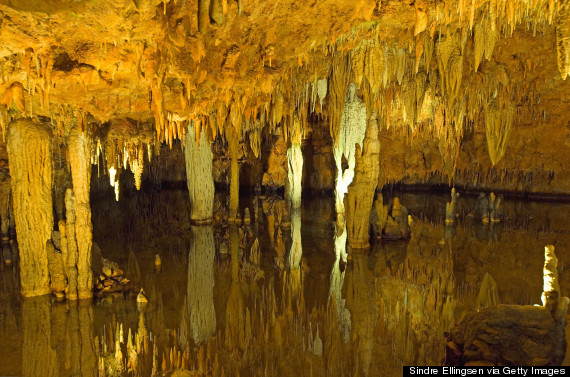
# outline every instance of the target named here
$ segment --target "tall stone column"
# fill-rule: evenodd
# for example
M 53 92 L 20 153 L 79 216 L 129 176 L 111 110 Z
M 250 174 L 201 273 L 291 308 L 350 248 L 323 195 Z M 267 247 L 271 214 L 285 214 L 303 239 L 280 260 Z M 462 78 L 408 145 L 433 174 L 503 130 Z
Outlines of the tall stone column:
M 30 119 L 19 119 L 9 125 L 7 133 L 7 148 L 9 159 L 16 230 L 20 253 L 20 268 L 21 290 L 23 296 L 38 296 L 50 293 L 50 282 L 46 246 L 46 242 L 51 239 L 51 233 L 53 229 L 52 184 L 53 173 L 52 168 L 52 133 L 49 124 L 36 122 Z
M 73 193 L 75 197 L 75 236 L 77 244 L 77 298 L 82 299 L 92 298 L 92 290 L 91 253 L 92 241 L 92 228 L 90 202 L 91 154 L 91 144 L 90 140 L 85 133 L 76 126 L 71 130 L 68 140 L 69 156 L 71 168 L 73 187 Z
M 378 127 L 376 113 L 374 109 L 371 114 L 366 132 L 362 152 L 359 147 L 356 150 L 356 159 L 354 179 L 349 187 L 345 202 L 348 237 L 348 245 L 354 248 L 364 248 L 369 247 L 369 220 L 379 176 L 379 163 L 380 143 L 378 139 Z
M 187 181 L 191 207 L 191 221 L 195 224 L 205 224 L 212 221 L 214 196 L 215 190 L 212 169 L 213 155 L 210 142 L 207 139 L 206 133 L 201 129 L 199 139 L 197 140 L 193 123 L 190 123 L 186 134 L 185 147 L 185 154 Z

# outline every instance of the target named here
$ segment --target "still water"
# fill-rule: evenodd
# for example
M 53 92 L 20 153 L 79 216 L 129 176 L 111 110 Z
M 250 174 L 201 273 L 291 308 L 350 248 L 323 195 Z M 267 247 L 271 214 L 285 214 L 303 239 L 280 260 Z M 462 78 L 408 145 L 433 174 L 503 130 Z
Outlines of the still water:
M 18 293 L 17 262 L 7 266 L 4 261 L 17 253 L 16 245 L 3 245 L 0 272 L 0 376 L 111 376 L 118 375 L 246 376 L 400 376 L 402 365 L 442 364 L 445 359 L 444 333 L 476 305 L 482 280 L 487 272 L 497 283 L 500 304 L 540 304 L 545 244 L 554 244 L 559 261 L 561 294 L 570 295 L 570 275 L 564 269 L 570 258 L 569 203 L 503 201 L 504 221 L 486 226 L 472 216 L 476 203 L 475 197 L 460 197 L 458 223 L 450 228 L 444 225 L 446 195 L 399 193 L 384 193 L 385 203 L 396 195 L 412 216 L 411 238 L 404 241 L 375 241 L 369 250 L 347 252 L 343 236 L 336 234 L 333 195 L 305 198 L 300 212 L 287 215 L 282 197 L 270 195 L 241 197 L 241 214 L 247 207 L 252 221 L 248 224 L 227 224 L 224 196 L 216 196 L 216 222 L 211 226 L 194 227 L 190 225 L 188 196 L 186 190 L 162 190 L 124 195 L 118 203 L 112 196 L 92 199 L 94 240 L 104 257 L 119 264 L 134 288 L 131 292 L 105 295 L 92 302 L 56 302 L 53 298 L 21 299 Z M 137 304 L 138 289 L 143 288 L 149 303 Z

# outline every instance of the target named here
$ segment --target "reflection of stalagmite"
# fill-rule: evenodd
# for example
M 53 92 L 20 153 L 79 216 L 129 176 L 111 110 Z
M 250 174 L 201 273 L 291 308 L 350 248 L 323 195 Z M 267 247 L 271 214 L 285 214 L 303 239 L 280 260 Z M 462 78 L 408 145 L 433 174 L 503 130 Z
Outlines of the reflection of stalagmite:
M 74 127 L 71 131 L 68 141 L 69 149 L 69 160 L 71 167 L 73 186 L 73 191 L 75 198 L 75 233 L 77 245 L 77 294 L 79 299 L 92 298 L 91 246 L 92 248 L 92 228 L 90 202 L 91 152 L 90 139 L 78 127 Z
M 354 178 L 348 189 L 348 193 L 345 201 L 349 245 L 354 248 L 364 248 L 369 246 L 369 220 L 375 192 L 378 183 L 380 143 L 378 139 L 378 127 L 375 109 L 373 110 L 370 117 L 365 139 L 364 139 L 362 151 L 357 146 L 356 155 L 356 162 Z
M 374 330 L 376 326 L 377 318 L 373 305 L 369 305 L 373 300 L 373 293 L 371 289 L 373 278 L 371 271 L 368 268 L 368 259 L 366 254 L 358 253 L 354 253 L 352 267 L 349 271 L 348 276 L 348 286 L 346 296 L 347 306 L 352 313 L 353 335 L 357 342 L 358 358 L 356 365 L 360 367 L 364 376 L 369 374 L 372 356 L 372 351 L 374 344 Z M 359 375 L 361 371 L 355 371 L 354 375 Z
M 348 188 L 354 177 L 356 144 L 361 145 L 365 135 L 366 125 L 366 105 L 356 94 L 356 85 L 352 84 L 350 87 L 348 99 L 344 107 L 338 138 L 335 141 L 335 145 L 333 149 L 334 158 L 337 170 L 337 174 L 335 190 L 335 205 L 338 218 L 343 221 L 345 211 L 344 204 L 344 198 Z M 342 161 L 343 155 L 349 165 L 344 171 Z
M 215 250 L 213 232 L 211 226 L 201 227 L 193 226 L 189 259 L 188 276 L 187 297 L 188 309 L 190 320 L 190 327 L 193 340 L 197 344 L 207 340 L 215 333 L 216 327 L 216 319 L 213 298 L 214 276 L 213 267 Z
M 336 259 L 331 272 L 330 279 L 329 300 L 334 298 L 336 306 L 336 311 L 340 330 L 344 337 L 344 341 L 347 342 L 350 336 L 351 322 L 351 317 L 350 312 L 346 309 L 345 304 L 346 300 L 342 298 L 342 289 L 345 275 L 345 271 L 341 272 L 340 269 L 340 259 L 346 260 L 346 229 L 343 229 L 335 234 L 335 245 Z
M 22 375 L 28 377 L 44 377 L 59 376 L 56 351 L 51 347 L 52 343 L 52 329 L 51 306 L 49 297 L 25 298 L 22 303 L 23 333 L 23 341 L 22 356 L 23 360 Z
M 245 345 L 244 320 L 245 322 L 244 311 L 244 303 L 241 291 L 239 276 L 239 232 L 237 227 L 231 226 L 229 230 L 229 243 L 231 258 L 231 276 L 232 280 L 226 310 L 226 347 L 233 350 L 237 347 L 244 349 Z
M 291 214 L 291 248 L 290 248 L 288 264 L 289 269 L 294 270 L 299 269 L 302 255 L 301 228 L 301 213 L 300 209 L 295 209 Z
M 187 182 L 190 197 L 191 209 L 191 220 L 195 223 L 206 223 L 211 221 L 213 215 L 214 185 L 212 170 L 212 164 L 213 156 L 210 144 L 203 129 L 200 133 L 199 140 L 196 140 L 197 133 L 194 131 L 194 127 L 191 123 L 186 134 L 185 151 Z
M 499 295 L 497 286 L 496 282 L 492 276 L 488 273 L 486 273 L 481 284 L 480 292 L 479 292 L 476 303 L 475 308 L 478 309 L 490 307 L 497 305 L 499 302 Z
M 46 255 L 46 242 L 50 239 L 53 228 L 52 199 L 52 166 L 51 129 L 48 124 L 37 123 L 29 119 L 20 119 L 10 124 L 7 134 L 7 148 L 9 157 L 14 211 L 20 254 L 21 293 L 25 296 L 35 296 L 50 293 L 47 253 Z

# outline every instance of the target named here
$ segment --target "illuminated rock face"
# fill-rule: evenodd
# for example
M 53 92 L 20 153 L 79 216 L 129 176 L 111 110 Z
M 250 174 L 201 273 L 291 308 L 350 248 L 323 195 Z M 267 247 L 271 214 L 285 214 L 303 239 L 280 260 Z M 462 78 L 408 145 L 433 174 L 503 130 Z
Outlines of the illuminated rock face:
M 21 119 L 10 124 L 7 133 L 7 145 L 10 164 L 15 221 L 20 253 L 20 265 L 21 293 L 25 296 L 38 296 L 50 293 L 50 281 L 46 246 L 46 242 L 50 240 L 53 227 L 52 186 L 52 149 L 51 142 L 52 136 L 51 129 L 49 125 L 33 121 L 29 119 Z
M 191 209 L 191 220 L 197 224 L 210 222 L 212 220 L 214 195 L 214 184 L 212 172 L 212 161 L 213 157 L 210 143 L 209 143 L 205 132 L 201 130 L 199 140 L 196 139 L 198 135 L 191 125 L 186 135 L 185 152 L 187 183 L 190 197 Z

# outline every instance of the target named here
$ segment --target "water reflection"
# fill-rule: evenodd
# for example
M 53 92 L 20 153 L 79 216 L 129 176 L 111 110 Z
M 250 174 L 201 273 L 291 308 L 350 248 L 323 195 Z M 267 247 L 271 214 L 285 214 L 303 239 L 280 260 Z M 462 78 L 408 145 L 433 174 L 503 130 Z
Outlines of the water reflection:
M 188 340 L 192 339 L 197 345 L 207 340 L 215 334 L 216 326 L 216 319 L 213 296 L 214 280 L 214 260 L 215 248 L 212 226 L 192 226 L 191 231 L 192 237 L 190 243 L 190 248 L 188 260 L 188 276 L 186 298 L 187 306 L 183 309 L 187 311 L 187 315 L 183 316 L 183 322 L 181 326 L 182 332 L 182 339 Z
M 252 226 L 228 225 L 222 220 L 209 227 L 190 227 L 186 215 L 174 215 L 187 206 L 187 195 L 164 193 L 123 199 L 126 203 L 117 205 L 112 197 L 110 203 L 94 206 L 95 241 L 100 244 L 102 255 L 126 267 L 127 277 L 145 289 L 149 303 L 138 309 L 133 295 L 107 296 L 95 303 L 60 304 L 44 299 L 21 300 L 18 294 L 17 263 L 6 267 L 6 255 L 18 256 L 8 244 L 3 244 L 0 274 L 0 345 L 5 352 L 0 354 L 0 375 L 96 375 L 100 369 L 107 375 L 169 375 L 182 368 L 192 375 L 288 376 L 302 373 L 315 376 L 376 375 L 401 376 L 401 364 L 441 364 L 445 356 L 443 334 L 470 310 L 499 303 L 529 304 L 540 303 L 544 244 L 558 243 L 561 292 L 570 292 L 570 277 L 563 268 L 568 257 L 563 245 L 570 244 L 566 215 L 570 205 L 504 203 L 505 223 L 484 225 L 469 214 L 476 198 L 459 198 L 459 217 L 453 226 L 444 226 L 446 196 L 432 197 L 398 194 L 414 219 L 409 240 L 373 243 L 368 251 L 347 253 L 345 228 L 334 229 L 334 200 L 314 199 L 305 203 L 301 212 L 293 211 L 287 225 L 283 199 L 276 196 L 261 197 Z M 156 254 L 161 255 L 161 272 L 155 269 Z M 140 214 L 135 226 L 126 224 Z M 117 229 L 132 233 L 125 238 Z M 110 208 L 121 208 L 109 216 Z
M 72 302 L 68 304 L 52 304 L 48 296 L 36 298 L 27 298 L 22 300 L 22 316 L 23 322 L 22 375 L 31 377 L 50 376 L 97 376 L 97 360 L 94 343 L 93 324 L 93 309 L 90 301 Z

